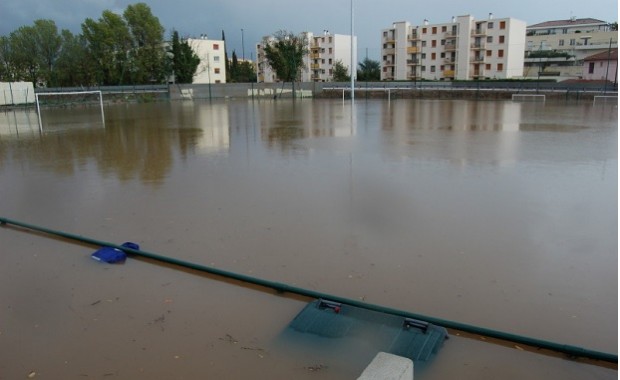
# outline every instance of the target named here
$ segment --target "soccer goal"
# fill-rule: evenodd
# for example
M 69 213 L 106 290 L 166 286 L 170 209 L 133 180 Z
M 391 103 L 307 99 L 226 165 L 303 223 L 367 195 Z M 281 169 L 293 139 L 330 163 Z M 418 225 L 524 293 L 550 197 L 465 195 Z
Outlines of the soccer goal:
M 618 103 L 618 98 L 616 94 L 615 96 L 609 95 L 597 95 L 599 96 L 594 96 L 593 105 L 606 105 L 613 104 L 617 105 Z
M 94 91 L 82 91 L 60 92 L 46 92 L 36 93 L 35 98 L 39 123 L 39 129 L 42 130 L 41 105 L 46 106 L 51 106 L 62 107 L 98 103 L 101 111 L 101 120 L 105 125 L 105 118 L 104 113 L 102 92 L 99 90 Z
M 512 101 L 534 102 L 545 102 L 546 98 L 547 97 L 543 94 L 512 94 Z

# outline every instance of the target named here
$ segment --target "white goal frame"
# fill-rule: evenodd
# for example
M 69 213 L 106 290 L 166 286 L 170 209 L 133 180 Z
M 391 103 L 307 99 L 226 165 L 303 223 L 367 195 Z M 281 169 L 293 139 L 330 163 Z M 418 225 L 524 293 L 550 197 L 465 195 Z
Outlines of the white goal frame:
M 512 94 L 512 101 L 540 101 L 545 102 L 547 97 L 543 94 Z
M 618 100 L 618 96 L 616 95 L 595 95 L 593 99 L 593 105 L 596 105 L 597 103 L 597 99 L 600 100 L 604 100 L 606 101 L 601 103 L 606 104 L 607 104 L 606 100 L 615 100 L 615 104 L 617 105 Z
M 99 94 L 99 100 L 101 112 L 102 121 L 105 126 L 105 119 L 104 112 L 102 91 L 98 90 L 94 90 L 92 91 L 79 91 L 57 92 L 46 92 L 36 93 L 35 96 L 38 117 L 39 123 L 39 130 L 42 131 L 42 125 L 41 114 L 40 109 L 39 96 L 56 95 L 68 95 L 91 94 Z

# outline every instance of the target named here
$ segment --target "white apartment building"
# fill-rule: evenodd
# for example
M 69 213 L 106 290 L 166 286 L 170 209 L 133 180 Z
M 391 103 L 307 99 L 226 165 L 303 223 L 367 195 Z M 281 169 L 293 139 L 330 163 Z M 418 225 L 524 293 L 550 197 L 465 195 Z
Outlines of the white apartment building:
M 308 82 L 312 81 L 323 82 L 328 82 L 333 80 L 333 70 L 336 62 L 341 62 L 348 70 L 348 75 L 351 75 L 351 67 L 356 74 L 357 64 L 351 64 L 351 35 L 330 34 L 327 30 L 323 34 L 315 36 L 312 32 L 305 32 L 302 34 L 306 37 L 308 54 L 304 58 L 304 66 L 301 72 L 301 82 Z M 271 83 L 280 81 L 276 74 L 269 65 L 265 56 L 264 49 L 266 45 L 276 40 L 271 36 L 265 36 L 262 40 L 256 47 L 257 57 L 256 67 L 257 73 L 257 82 Z M 354 56 L 353 62 L 357 62 L 357 39 L 354 35 L 353 40 L 353 46 Z
M 352 66 L 351 61 L 351 35 L 329 34 L 326 30 L 323 35 L 312 36 L 310 47 L 310 72 L 311 80 L 317 82 L 329 82 L 333 80 L 333 70 L 336 63 L 340 62 L 347 68 L 347 72 L 350 77 L 353 67 L 353 75 L 356 75 L 357 65 L 356 66 L 357 58 L 356 54 L 357 50 L 357 38 L 353 35 L 353 43 L 354 61 Z
M 607 51 L 618 47 L 618 31 L 612 31 L 609 23 L 601 20 L 589 18 L 573 18 L 572 19 L 547 21 L 526 27 L 525 63 L 524 76 L 532 78 L 541 75 L 554 75 L 560 77 L 581 77 L 583 60 L 589 56 Z M 557 55 L 557 57 L 550 56 L 540 57 L 541 52 L 567 53 L 570 57 Z
M 476 20 L 470 15 L 454 17 L 450 23 L 430 24 L 425 20 L 423 25 L 414 26 L 405 21 L 393 23 L 392 28 L 382 30 L 382 40 L 381 80 L 441 80 L 500 79 L 521 77 L 523 72 L 526 22 L 511 18 L 496 19 L 490 14 L 488 20 Z
M 187 42 L 192 49 L 200 59 L 200 62 L 193 79 L 193 84 L 210 83 L 226 83 L 225 43 L 223 40 L 210 40 L 204 35 L 199 39 L 188 39 Z

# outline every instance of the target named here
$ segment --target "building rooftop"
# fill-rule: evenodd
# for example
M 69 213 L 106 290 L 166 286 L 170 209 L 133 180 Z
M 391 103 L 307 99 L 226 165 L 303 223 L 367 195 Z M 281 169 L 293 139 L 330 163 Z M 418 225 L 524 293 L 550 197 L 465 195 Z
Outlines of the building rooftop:
M 575 18 L 570 18 L 572 19 L 558 20 L 548 21 L 528 26 L 527 29 L 534 28 L 551 28 L 568 26 L 568 27 L 572 26 L 587 25 L 598 25 L 609 24 L 605 21 L 591 18 L 583 18 L 579 19 Z
M 602 60 L 607 61 L 608 59 L 613 61 L 617 61 L 618 59 L 618 49 L 616 48 L 614 49 L 609 50 L 611 51 L 606 51 L 589 56 L 585 58 L 584 57 L 584 61 L 600 61 Z

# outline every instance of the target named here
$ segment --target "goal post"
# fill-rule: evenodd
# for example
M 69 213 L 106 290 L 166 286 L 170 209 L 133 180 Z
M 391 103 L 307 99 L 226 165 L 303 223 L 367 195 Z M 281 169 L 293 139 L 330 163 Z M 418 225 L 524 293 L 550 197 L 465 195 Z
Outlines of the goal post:
M 57 92 L 41 92 L 35 94 L 35 100 L 36 104 L 39 123 L 39 128 L 42 132 L 41 106 L 40 101 L 40 97 L 50 96 L 54 96 L 58 97 L 62 100 L 58 105 L 62 105 L 71 104 L 66 99 L 71 97 L 80 96 L 85 97 L 94 94 L 98 95 L 99 103 L 101 114 L 102 123 L 105 125 L 105 119 L 104 112 L 102 91 L 98 90 L 91 91 L 79 91 Z
M 541 102 L 545 102 L 546 98 L 547 97 L 543 94 L 512 94 L 512 101 L 524 101 Z
M 613 104 L 617 105 L 618 103 L 618 96 L 616 95 L 595 95 L 593 99 L 593 105 L 601 104 L 605 105 L 606 104 Z

